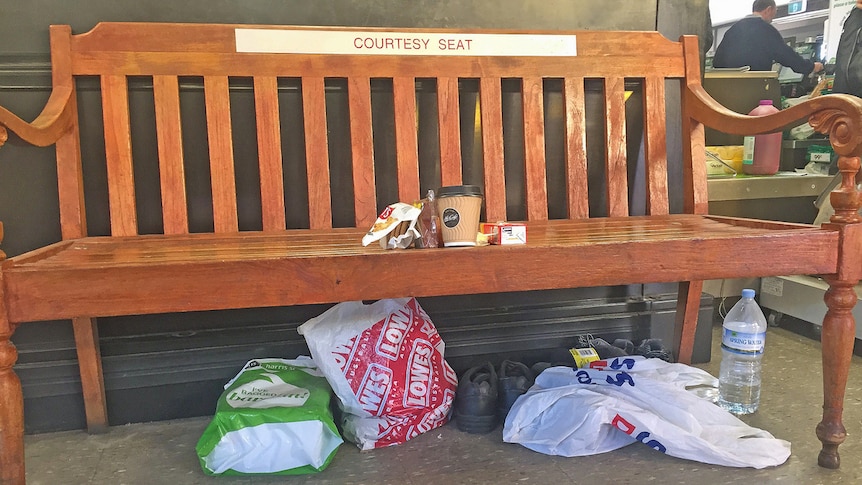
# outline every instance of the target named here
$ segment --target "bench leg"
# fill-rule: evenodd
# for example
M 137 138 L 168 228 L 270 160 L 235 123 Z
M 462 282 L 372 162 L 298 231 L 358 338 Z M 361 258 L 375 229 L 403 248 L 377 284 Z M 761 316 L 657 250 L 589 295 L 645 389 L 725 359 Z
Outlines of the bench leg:
M 17 351 L 14 345 L 10 340 L 12 333 L 12 327 L 9 322 L 5 320 L 5 311 L 2 298 L 0 298 L 0 351 L 0 485 L 16 485 L 25 483 L 24 449 L 23 398 L 21 382 L 12 369 L 17 359 Z
M 823 446 L 818 458 L 818 464 L 822 467 L 836 469 L 840 467 L 840 458 L 837 447 L 846 440 L 846 431 L 842 421 L 843 405 L 855 338 L 855 321 L 852 310 L 857 300 L 854 282 L 830 280 L 826 279 L 831 284 L 824 297 L 828 309 L 823 321 L 821 337 L 822 349 L 822 366 L 824 393 L 823 420 L 817 425 L 816 433 Z
M 107 410 L 100 350 L 98 336 L 98 330 L 95 319 L 82 317 L 73 319 L 73 326 L 80 372 L 88 432 L 92 434 L 103 433 L 108 430 Z
M 679 282 L 678 299 L 674 330 L 674 337 L 673 350 L 677 362 L 687 364 L 691 363 L 700 307 L 700 303 L 703 286 L 703 281 Z

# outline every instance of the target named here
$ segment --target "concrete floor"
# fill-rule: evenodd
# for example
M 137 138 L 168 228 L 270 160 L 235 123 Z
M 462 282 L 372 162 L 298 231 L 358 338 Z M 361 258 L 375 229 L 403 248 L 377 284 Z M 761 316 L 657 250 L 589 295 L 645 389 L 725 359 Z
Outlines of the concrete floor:
M 26 436 L 27 483 L 32 485 L 83 484 L 276 484 L 442 484 L 589 483 L 679 483 L 683 484 L 758 483 L 817 484 L 862 483 L 862 357 L 853 357 L 843 419 L 849 436 L 841 448 L 842 466 L 840 470 L 821 469 L 816 463 L 820 444 L 813 431 L 821 416 L 822 394 L 819 342 L 784 329 L 772 327 L 768 333 L 760 411 L 742 420 L 792 443 L 792 455 L 786 463 L 774 468 L 761 470 L 720 467 L 666 456 L 638 443 L 598 456 L 568 458 L 542 455 L 515 444 L 502 443 L 502 427 L 487 435 L 472 435 L 458 431 L 453 422 L 398 446 L 362 452 L 348 442 L 341 446 L 329 467 L 319 474 L 289 477 L 208 477 L 200 470 L 194 448 L 209 418 L 201 418 L 113 427 L 106 435 L 91 435 L 78 431 Z M 714 328 L 713 361 L 699 366 L 716 375 L 720 359 L 718 328 Z

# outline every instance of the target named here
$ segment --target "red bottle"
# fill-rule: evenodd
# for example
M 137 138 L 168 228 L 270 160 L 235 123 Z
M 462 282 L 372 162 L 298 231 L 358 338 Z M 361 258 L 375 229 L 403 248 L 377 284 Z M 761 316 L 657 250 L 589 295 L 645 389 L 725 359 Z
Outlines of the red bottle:
M 746 136 L 744 140 L 744 152 L 742 169 L 744 173 L 751 175 L 771 175 L 778 172 L 782 145 L 782 132 L 768 134 L 762 134 L 754 136 Z M 748 114 L 752 116 L 761 116 L 780 111 L 773 105 L 771 100 L 761 100 L 758 106 Z

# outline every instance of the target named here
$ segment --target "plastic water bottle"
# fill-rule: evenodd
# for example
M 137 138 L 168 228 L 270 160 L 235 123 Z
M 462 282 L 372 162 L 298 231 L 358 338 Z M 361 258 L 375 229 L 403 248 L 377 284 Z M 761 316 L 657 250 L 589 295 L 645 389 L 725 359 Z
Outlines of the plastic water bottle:
M 750 414 L 758 409 L 761 385 L 761 361 L 764 349 L 767 326 L 767 321 L 761 309 L 754 299 L 755 293 L 754 289 L 743 289 L 741 298 L 728 313 L 724 319 L 721 345 L 722 357 L 720 368 L 718 405 L 734 414 Z
M 779 169 L 782 146 L 782 132 L 766 134 L 744 137 L 743 172 L 752 175 L 771 175 L 777 173 Z M 760 100 L 758 106 L 748 113 L 752 116 L 760 116 L 780 111 L 773 105 L 772 100 Z

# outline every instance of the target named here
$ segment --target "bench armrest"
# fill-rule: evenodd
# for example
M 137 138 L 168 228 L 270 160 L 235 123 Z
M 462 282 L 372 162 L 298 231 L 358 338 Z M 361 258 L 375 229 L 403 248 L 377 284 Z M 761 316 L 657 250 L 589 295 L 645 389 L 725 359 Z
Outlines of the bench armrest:
M 836 211 L 831 222 L 860 223 L 862 219 L 858 214 L 862 201 L 862 197 L 856 183 L 862 182 L 862 173 L 859 169 L 862 152 L 862 99 L 855 96 L 843 94 L 830 94 L 809 99 L 787 109 L 763 116 L 752 116 L 735 113 L 723 106 L 710 96 L 699 83 L 690 83 L 685 91 L 685 108 L 691 118 L 719 131 L 731 134 L 750 135 L 776 132 L 799 124 L 806 118 L 814 130 L 827 135 L 834 151 L 840 156 L 838 166 L 842 176 L 842 183 L 832 192 L 830 199 Z
M 813 98 L 802 102 L 792 107 L 764 116 L 750 116 L 731 111 L 712 98 L 700 84 L 691 84 L 686 91 L 686 108 L 691 117 L 709 127 L 728 134 L 749 135 L 775 132 L 798 125 L 807 120 L 816 131 L 828 135 L 836 153 L 845 156 L 862 156 L 862 99 L 847 94 L 832 94 Z
M 71 86 L 63 86 L 54 88 L 45 107 L 35 120 L 29 124 L 5 108 L 0 105 L 0 147 L 4 144 L 8 137 L 7 129 L 18 135 L 23 140 L 33 145 L 40 146 L 47 146 L 54 143 L 72 126 L 73 118 L 73 103 L 74 91 Z

